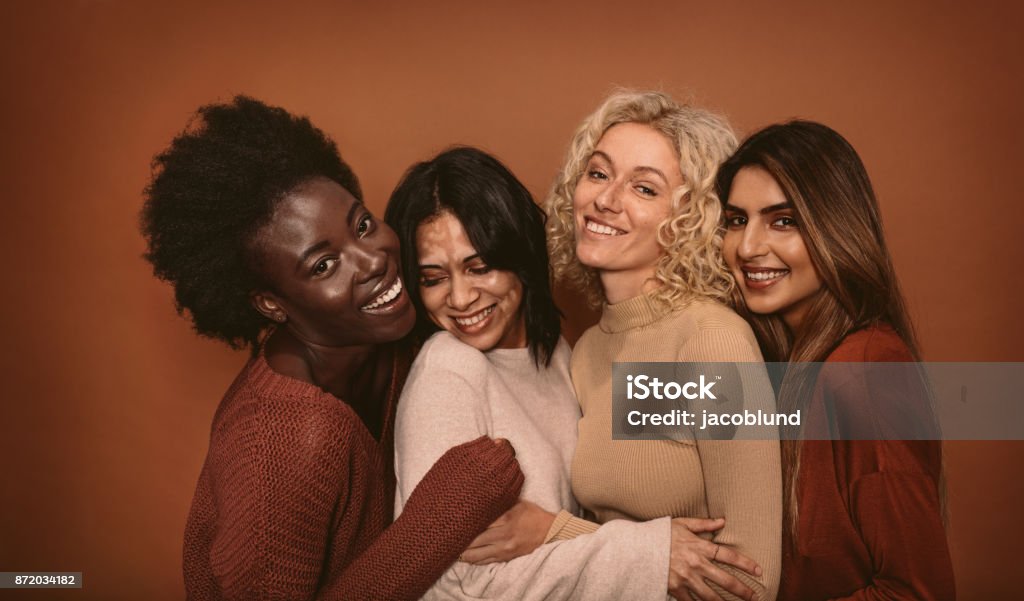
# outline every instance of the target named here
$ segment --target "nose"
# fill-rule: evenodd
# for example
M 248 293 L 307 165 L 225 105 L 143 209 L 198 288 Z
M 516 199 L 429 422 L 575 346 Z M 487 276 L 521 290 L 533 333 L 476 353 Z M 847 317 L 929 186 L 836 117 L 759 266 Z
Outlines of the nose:
M 740 259 L 744 260 L 748 260 L 765 255 L 768 252 L 766 235 L 762 228 L 749 225 L 736 233 L 741 237 L 737 249 L 737 254 Z
M 454 274 L 450 280 L 450 287 L 447 302 L 450 307 L 457 311 L 465 311 L 478 299 L 480 295 L 479 291 L 474 284 L 471 279 L 461 274 Z
M 612 182 L 601 188 L 594 200 L 595 208 L 600 212 L 605 212 L 618 213 L 622 211 L 622 205 L 619 196 L 621 192 L 621 185 Z
M 362 284 L 376 280 L 386 275 L 388 269 L 389 255 L 386 248 L 367 244 L 356 244 L 350 255 L 351 259 L 359 267 L 355 278 L 358 284 Z

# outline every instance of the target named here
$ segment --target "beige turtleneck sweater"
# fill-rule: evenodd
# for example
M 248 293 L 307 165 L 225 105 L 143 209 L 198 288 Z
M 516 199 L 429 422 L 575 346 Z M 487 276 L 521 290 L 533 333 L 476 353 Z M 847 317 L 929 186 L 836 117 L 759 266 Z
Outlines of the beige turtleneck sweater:
M 683 308 L 669 311 L 645 294 L 620 303 L 605 306 L 599 324 L 586 331 L 576 345 L 571 360 L 572 379 L 583 414 L 578 427 L 578 442 L 571 470 L 574 495 L 602 523 L 619 518 L 641 521 L 664 517 L 724 517 L 727 525 L 712 539 L 719 544 L 728 545 L 755 560 L 763 569 L 763 576 L 757 579 L 727 565 L 718 564 L 755 589 L 759 600 L 776 598 L 781 567 L 781 480 L 778 442 L 770 440 L 717 441 L 697 440 L 612 440 L 612 362 L 759 362 L 763 360 L 749 324 L 724 305 L 710 301 L 696 301 Z M 744 377 L 762 381 L 743 381 L 744 391 L 759 391 L 745 398 L 747 408 L 773 412 L 775 407 L 766 370 L 744 370 Z M 590 530 L 584 523 L 562 516 L 551 534 L 555 540 Z M 732 595 L 715 587 L 723 598 L 734 599 Z

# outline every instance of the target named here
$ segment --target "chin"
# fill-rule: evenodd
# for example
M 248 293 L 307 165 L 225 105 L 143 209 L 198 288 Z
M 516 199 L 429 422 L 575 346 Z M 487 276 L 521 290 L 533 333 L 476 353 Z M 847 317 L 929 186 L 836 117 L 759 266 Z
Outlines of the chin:
M 602 254 L 600 250 L 591 248 L 585 244 L 578 244 L 576 248 L 576 255 L 581 264 L 587 267 L 598 269 L 602 268 L 607 264 L 606 260 L 602 258 Z

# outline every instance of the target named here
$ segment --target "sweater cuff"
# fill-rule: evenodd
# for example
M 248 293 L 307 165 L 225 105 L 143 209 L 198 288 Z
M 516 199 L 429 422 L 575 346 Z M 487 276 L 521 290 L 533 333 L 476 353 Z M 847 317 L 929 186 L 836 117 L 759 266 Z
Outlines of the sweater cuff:
M 584 534 L 589 534 L 594 532 L 599 528 L 598 524 L 574 516 L 563 508 L 556 516 L 544 539 L 544 543 L 560 540 L 568 540 Z

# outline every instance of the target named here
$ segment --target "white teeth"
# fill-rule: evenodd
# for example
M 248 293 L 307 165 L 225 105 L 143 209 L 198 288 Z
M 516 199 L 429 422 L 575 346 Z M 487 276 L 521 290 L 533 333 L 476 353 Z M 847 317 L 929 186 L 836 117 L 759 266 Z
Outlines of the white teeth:
M 371 310 L 387 304 L 396 298 L 400 293 L 402 289 L 402 282 L 399 277 L 391 287 L 379 296 L 372 302 L 360 308 L 363 310 Z
M 486 309 L 470 317 L 466 318 L 453 317 L 454 321 L 461 326 L 470 326 L 480 322 L 490 314 L 494 308 L 494 304 Z
M 765 281 L 778 278 L 786 274 L 789 270 L 781 270 L 783 271 L 759 272 L 750 272 L 744 271 L 744 274 L 747 279 L 755 281 Z
M 595 222 L 588 219 L 585 222 L 585 226 L 587 230 L 598 234 L 615 236 L 624 233 L 620 230 L 604 225 Z

